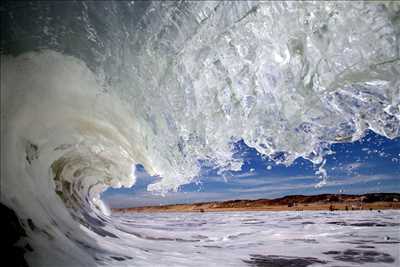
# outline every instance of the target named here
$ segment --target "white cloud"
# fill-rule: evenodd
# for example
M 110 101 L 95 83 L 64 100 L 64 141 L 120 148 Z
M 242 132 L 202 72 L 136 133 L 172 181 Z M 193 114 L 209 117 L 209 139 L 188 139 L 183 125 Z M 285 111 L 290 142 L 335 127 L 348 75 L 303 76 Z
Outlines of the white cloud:
M 328 178 L 327 182 L 327 186 L 339 186 L 356 184 L 361 183 L 366 183 L 370 182 L 379 181 L 381 182 L 387 180 L 399 179 L 400 182 L 400 178 L 399 176 L 395 176 L 378 174 L 373 174 L 375 175 L 361 175 L 350 177 L 339 178 L 331 179 Z
M 126 194 L 119 194 L 107 196 L 102 199 L 110 206 L 113 207 L 133 207 L 155 205 L 160 205 L 182 203 L 190 203 L 197 202 L 219 200 L 227 200 L 232 198 L 228 193 L 214 192 L 171 192 L 163 196 L 153 194 L 149 192 L 141 192 L 134 194 L 130 195 Z
M 269 193 L 277 191 L 284 191 L 302 189 L 313 188 L 315 184 L 316 183 L 304 183 L 300 184 L 284 183 L 280 183 L 276 182 L 278 183 L 272 183 L 265 185 L 257 187 L 251 188 L 245 188 L 229 189 L 230 192 L 239 193 L 254 193 L 258 192 L 259 193 L 263 192 L 265 193 Z
M 364 168 L 370 167 L 369 164 L 365 163 L 358 162 L 354 162 L 354 163 L 345 164 L 345 165 L 339 167 L 338 170 L 341 171 L 348 173 L 352 173 L 359 169 Z

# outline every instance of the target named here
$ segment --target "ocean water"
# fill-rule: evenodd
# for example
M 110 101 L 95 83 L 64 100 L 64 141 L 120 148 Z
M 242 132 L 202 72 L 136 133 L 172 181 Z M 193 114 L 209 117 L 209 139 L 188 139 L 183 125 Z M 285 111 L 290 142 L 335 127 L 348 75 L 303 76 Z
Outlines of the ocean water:
M 308 213 L 308 220 L 323 223 L 303 224 L 287 219 L 298 215 L 284 213 L 214 214 L 148 215 L 142 214 L 125 219 L 113 217 L 99 196 L 109 187 L 131 187 L 136 183 L 135 166 L 140 163 L 149 174 L 161 177 L 147 190 L 165 194 L 197 179 L 204 164 L 221 172 L 240 170 L 244 160 L 235 156 L 235 143 L 242 142 L 263 156 L 288 166 L 299 156 L 315 164 L 323 186 L 326 176 L 323 159 L 331 152 L 331 144 L 359 140 L 368 129 L 392 140 L 400 135 L 400 68 L 399 21 L 400 3 L 396 1 L 373 2 L 187 1 L 63 1 L 23 2 L 6 2 L 0 9 L 2 19 L 1 64 L 1 201 L 16 212 L 27 234 L 26 240 L 34 250 L 25 254 L 31 266 L 57 267 L 114 265 L 132 263 L 139 265 L 229 265 L 268 262 L 268 255 L 301 256 L 311 254 L 332 264 L 346 258 L 366 261 L 365 266 L 392 264 L 392 259 L 398 260 L 396 226 L 348 226 L 327 224 L 328 220 L 370 220 L 371 213 L 326 214 Z M 395 222 L 399 218 L 394 211 L 373 215 L 374 220 Z M 370 240 L 375 248 L 356 248 L 364 244 L 341 244 L 340 240 Z M 302 235 L 300 229 L 311 235 L 320 235 L 297 241 L 290 236 Z M 252 216 L 262 216 L 263 224 L 251 224 Z M 132 257 L 132 260 L 110 259 L 112 254 Z M 336 266 L 360 265 L 348 260 Z M 224 247 L 207 248 L 203 244 Z M 201 234 L 203 227 L 211 227 Z
M 112 231 L 119 237 L 112 243 L 114 254 L 106 255 L 93 251 L 93 255 L 98 258 L 100 263 L 112 266 L 263 266 L 267 267 L 294 266 L 298 267 L 307 266 L 398 266 L 400 262 L 400 211 L 387 210 L 382 212 L 374 211 L 326 212 L 317 211 L 313 212 L 224 212 L 196 213 L 134 213 L 117 214 L 111 218 L 117 230 Z

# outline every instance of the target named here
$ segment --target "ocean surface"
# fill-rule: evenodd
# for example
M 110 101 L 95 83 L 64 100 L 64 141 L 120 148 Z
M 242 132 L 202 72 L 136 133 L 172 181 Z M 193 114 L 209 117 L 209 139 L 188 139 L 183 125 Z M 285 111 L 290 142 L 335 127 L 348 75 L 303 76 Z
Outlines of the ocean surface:
M 112 245 L 116 245 L 115 254 L 106 255 L 98 253 L 98 262 L 113 266 L 264 266 L 268 267 L 337 266 L 400 266 L 400 211 L 387 210 L 382 212 L 374 211 L 331 212 L 224 212 L 196 213 L 145 213 L 117 214 L 112 217 L 113 224 L 117 230 L 109 229 L 119 238 L 109 238 Z

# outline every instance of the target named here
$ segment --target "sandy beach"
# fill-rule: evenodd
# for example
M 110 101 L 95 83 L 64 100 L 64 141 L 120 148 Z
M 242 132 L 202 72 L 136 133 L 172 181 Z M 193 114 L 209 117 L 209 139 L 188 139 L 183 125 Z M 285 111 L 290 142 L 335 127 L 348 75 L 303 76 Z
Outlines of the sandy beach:
M 349 211 L 356 210 L 373 210 L 400 209 L 400 202 L 398 201 L 400 194 L 390 194 L 381 193 L 377 194 L 351 195 L 337 195 L 329 194 L 309 196 L 288 196 L 278 199 L 238 200 L 219 202 L 212 202 L 188 204 L 182 204 L 155 206 L 124 208 L 115 208 L 111 210 L 114 212 L 217 212 L 240 211 L 300 211 L 325 210 L 329 211 L 340 210 L 345 210 Z

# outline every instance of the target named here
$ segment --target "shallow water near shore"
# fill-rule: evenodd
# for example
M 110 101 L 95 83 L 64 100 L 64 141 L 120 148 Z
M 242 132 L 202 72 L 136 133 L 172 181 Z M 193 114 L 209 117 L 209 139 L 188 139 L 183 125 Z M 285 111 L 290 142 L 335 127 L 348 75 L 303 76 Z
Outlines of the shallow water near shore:
M 115 214 L 112 219 L 117 230 L 112 232 L 119 238 L 112 244 L 118 244 L 120 254 L 107 256 L 99 252 L 98 262 L 106 265 L 119 266 L 276 266 L 398 266 L 400 259 L 399 249 L 400 241 L 400 211 L 387 210 L 382 212 L 374 211 L 331 212 L 228 212 L 198 213 L 143 213 Z

